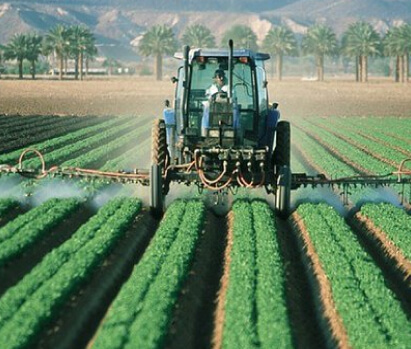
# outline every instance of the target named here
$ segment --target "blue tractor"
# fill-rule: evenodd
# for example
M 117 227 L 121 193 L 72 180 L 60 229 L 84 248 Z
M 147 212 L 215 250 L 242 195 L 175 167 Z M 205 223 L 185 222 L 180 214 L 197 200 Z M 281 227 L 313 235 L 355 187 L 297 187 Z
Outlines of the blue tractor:
M 275 194 L 275 207 L 278 215 L 284 217 L 289 214 L 290 206 L 291 175 L 290 166 L 290 124 L 286 121 L 280 121 L 276 103 L 270 104 L 268 99 L 266 74 L 263 63 L 270 58 L 268 54 L 255 52 L 245 49 L 233 50 L 233 43 L 230 39 L 228 50 L 194 49 L 184 48 L 184 52 L 174 56 L 182 62 L 177 75 L 172 80 L 176 84 L 174 108 L 167 111 L 164 119 L 155 120 L 152 132 L 152 162 L 150 174 L 151 200 L 150 204 L 152 212 L 157 215 L 161 215 L 164 209 L 164 200 L 169 190 L 171 182 L 197 185 L 200 190 L 207 189 L 219 195 L 230 191 L 235 192 L 237 187 L 254 188 L 265 188 L 268 194 Z

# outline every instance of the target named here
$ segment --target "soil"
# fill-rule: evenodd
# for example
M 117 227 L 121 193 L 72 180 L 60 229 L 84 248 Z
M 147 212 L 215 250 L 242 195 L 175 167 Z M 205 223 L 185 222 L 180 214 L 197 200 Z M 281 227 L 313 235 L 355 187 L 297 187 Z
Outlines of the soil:
M 169 79 L 157 82 L 152 77 L 104 78 L 81 81 L 68 80 L 64 81 L 42 79 L 36 80 L 0 80 L 0 114 L 47 115 L 161 115 L 165 99 L 173 100 L 174 94 L 174 86 Z M 279 82 L 273 80 L 268 81 L 270 100 L 278 102 L 283 118 L 290 119 L 299 116 L 394 116 L 411 117 L 411 84 L 397 84 L 389 80 L 371 80 L 367 83 L 363 84 L 348 80 L 331 80 L 323 82 L 309 81 L 302 81 L 296 78 L 289 78 Z

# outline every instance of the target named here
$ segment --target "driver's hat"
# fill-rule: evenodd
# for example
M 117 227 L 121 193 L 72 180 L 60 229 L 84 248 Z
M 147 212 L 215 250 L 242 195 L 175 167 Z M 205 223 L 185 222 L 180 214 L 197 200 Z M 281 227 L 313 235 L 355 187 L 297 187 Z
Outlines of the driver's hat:
M 223 69 L 217 69 L 214 74 L 214 78 L 220 77 L 221 78 L 225 78 L 225 73 Z

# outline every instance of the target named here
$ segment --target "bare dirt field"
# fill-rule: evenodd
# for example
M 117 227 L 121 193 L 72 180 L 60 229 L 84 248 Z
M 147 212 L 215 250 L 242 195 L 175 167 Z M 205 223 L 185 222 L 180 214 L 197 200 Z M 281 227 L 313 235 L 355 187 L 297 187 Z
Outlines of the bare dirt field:
M 81 81 L 31 80 L 0 80 L 0 114 L 45 115 L 51 114 L 64 115 L 160 115 L 163 107 L 163 102 L 166 98 L 172 100 L 174 95 L 174 85 L 168 80 L 158 82 L 151 78 L 129 77 L 131 78 L 105 78 Z M 301 81 L 297 79 L 287 79 L 281 82 L 269 81 L 270 100 L 279 102 L 283 117 L 288 118 L 299 116 L 394 116 L 411 117 L 411 84 L 397 84 L 388 80 L 372 80 L 368 83 L 361 84 L 345 80 L 332 80 L 323 82 L 309 81 Z

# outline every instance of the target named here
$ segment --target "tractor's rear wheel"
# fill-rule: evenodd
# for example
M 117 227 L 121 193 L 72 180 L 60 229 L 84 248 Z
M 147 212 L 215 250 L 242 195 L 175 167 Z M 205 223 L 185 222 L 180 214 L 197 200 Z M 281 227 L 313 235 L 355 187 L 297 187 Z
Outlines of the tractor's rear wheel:
M 282 218 L 287 218 L 290 212 L 291 188 L 291 172 L 290 165 L 291 139 L 290 124 L 286 121 L 281 121 L 277 123 L 276 132 L 276 145 L 273 154 L 273 164 L 277 182 L 275 200 L 275 206 L 277 215 Z
M 276 144 L 275 149 L 273 155 L 273 162 L 275 167 L 276 173 L 279 173 L 280 167 L 285 166 L 290 167 L 290 162 L 291 140 L 290 123 L 286 121 L 281 121 L 277 123 L 276 132 Z
M 291 190 L 291 169 L 287 166 L 282 166 L 279 171 L 277 179 L 277 186 L 275 198 L 275 204 L 276 214 L 281 218 L 285 219 L 289 216 L 290 212 Z
M 167 168 L 168 156 L 166 138 L 166 129 L 164 120 L 158 119 L 154 123 L 152 129 L 152 162 L 150 172 L 150 209 L 152 214 L 157 217 L 162 217 L 164 210 L 165 196 L 168 192 L 167 187 L 168 189 L 167 181 L 164 177 L 166 168 Z

